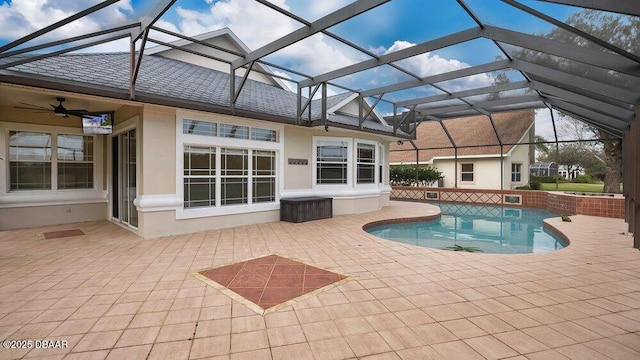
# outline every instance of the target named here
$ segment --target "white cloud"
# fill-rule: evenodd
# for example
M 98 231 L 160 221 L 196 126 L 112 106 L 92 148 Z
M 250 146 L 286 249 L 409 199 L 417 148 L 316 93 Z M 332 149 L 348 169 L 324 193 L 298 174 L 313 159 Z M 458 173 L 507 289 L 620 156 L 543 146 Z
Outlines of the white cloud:
M 425 77 L 467 68 L 472 66 L 468 64 L 455 59 L 447 59 L 435 54 L 428 52 L 423 54 L 411 57 L 397 62 L 398 65 L 419 76 Z M 449 91 L 453 92 L 471 88 L 477 88 L 492 85 L 494 80 L 492 76 L 483 73 L 462 78 L 448 81 L 441 84 Z M 392 46 L 387 49 L 381 48 L 373 49 L 380 54 L 386 54 L 391 53 L 414 46 L 416 45 L 406 41 L 396 41 Z
M 10 42 L 54 23 L 101 2 L 101 0 L 80 1 L 70 0 L 14 0 L 0 5 L 0 39 Z M 30 44 L 66 38 L 100 30 L 110 26 L 121 25 L 133 11 L 130 0 L 123 0 L 115 4 L 102 9 L 88 16 L 84 17 L 42 36 L 41 39 L 34 40 Z
M 225 27 L 228 27 L 251 48 L 255 49 L 295 30 L 299 25 L 294 21 L 285 16 L 271 10 L 253 0 L 224 0 L 213 2 L 208 12 L 179 6 L 175 9 L 178 16 L 178 26 L 185 35 L 195 35 Z M 284 9 L 290 10 L 283 0 L 276 0 L 271 2 Z
M 296 21 L 265 7 L 254 0 L 222 0 L 212 4 L 209 11 L 205 12 L 179 7 L 175 10 L 178 16 L 177 26 L 184 35 L 195 35 L 226 27 L 230 28 L 250 49 L 255 50 L 303 26 Z M 352 63 L 358 60 L 356 56 L 338 45 L 330 42 L 328 38 L 319 33 L 273 54 L 270 59 L 284 60 L 287 65 L 297 70 L 314 75 L 335 69 Z M 324 15 L 343 5 L 330 2 L 312 2 L 305 4 L 305 13 Z M 292 10 L 285 0 L 273 0 L 273 4 L 288 11 Z

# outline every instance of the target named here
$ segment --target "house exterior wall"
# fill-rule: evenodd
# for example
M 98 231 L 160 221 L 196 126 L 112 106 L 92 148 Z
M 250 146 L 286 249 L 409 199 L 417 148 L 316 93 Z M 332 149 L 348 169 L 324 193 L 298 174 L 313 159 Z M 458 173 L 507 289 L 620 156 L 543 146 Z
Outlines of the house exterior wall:
M 500 189 L 500 158 L 485 158 L 476 157 L 472 158 L 458 158 L 457 169 L 457 187 L 463 189 Z M 435 159 L 432 165 L 444 174 L 444 187 L 455 187 L 455 180 L 456 176 L 455 169 L 455 159 Z M 474 181 L 462 181 L 462 170 L 463 164 L 473 164 L 474 172 L 473 177 Z M 505 156 L 505 164 L 509 161 Z
M 120 188 L 120 195 L 131 194 L 135 210 L 134 221 L 122 220 L 122 224 L 146 238 L 280 220 L 280 197 L 320 196 L 333 198 L 333 214 L 337 215 L 378 210 L 389 203 L 388 152 L 391 137 L 331 127 L 328 133 L 323 127 L 306 128 L 234 116 L 178 109 L 171 107 L 146 104 L 139 105 L 125 101 L 117 102 L 104 99 L 104 110 L 115 109 L 113 135 L 93 135 L 93 189 L 68 190 L 10 190 L 9 140 L 12 131 L 51 133 L 54 140 L 58 134 L 83 135 L 80 119 L 76 117 L 63 118 L 47 114 L 31 114 L 25 110 L 2 108 L 0 112 L 0 229 L 8 229 L 89 221 L 112 220 L 118 222 L 117 216 L 125 216 L 120 201 L 118 215 L 113 209 L 117 185 L 113 171 L 118 165 L 114 158 L 114 139 L 135 129 L 136 192 L 131 192 L 132 187 Z M 213 206 L 184 208 L 184 152 L 185 146 L 207 147 L 215 148 L 219 157 L 223 149 L 247 149 L 249 156 L 262 152 L 275 153 L 275 200 L 237 205 L 221 205 L 220 200 Z M 349 181 L 345 184 L 317 184 L 316 145 L 324 141 L 339 141 L 349 144 L 347 172 Z M 225 137 L 218 133 L 214 136 L 184 134 L 183 123 L 185 119 L 234 126 L 276 131 L 278 136 L 275 142 L 251 138 L 245 139 Z M 374 183 L 358 183 L 357 179 L 359 143 L 375 148 Z M 252 160 L 248 160 L 246 171 L 252 172 Z M 222 174 L 215 169 L 219 187 Z M 250 180 L 257 175 L 249 176 L 249 186 L 253 185 Z M 252 198 L 250 189 L 246 199 Z
M 155 107 L 145 109 L 140 126 L 141 158 L 139 162 L 141 176 L 136 201 L 139 219 L 138 234 L 146 238 L 280 220 L 279 199 L 289 197 L 320 196 L 333 197 L 333 214 L 337 215 L 378 210 L 389 203 L 390 188 L 388 184 L 388 141 L 379 136 L 332 128 L 328 134 L 323 128 L 303 128 L 219 114 L 212 114 Z M 277 189 L 276 202 L 250 205 L 217 206 L 208 208 L 184 209 L 183 204 L 183 146 L 188 145 L 198 145 L 199 141 L 218 150 L 222 148 L 263 148 L 277 153 Z M 352 174 L 356 172 L 355 147 L 359 141 L 377 145 L 376 184 L 359 185 L 354 182 L 344 186 L 317 186 L 314 181 L 316 165 L 314 158 L 314 143 L 325 138 L 344 140 L 352 144 L 348 171 Z M 183 123 L 184 119 L 235 125 L 278 130 L 278 142 L 259 142 L 218 137 L 200 137 L 183 133 Z M 383 183 L 379 183 L 381 165 Z
M 529 167 L 531 159 L 531 153 L 534 151 L 530 145 L 514 145 L 511 150 L 503 155 L 502 163 L 499 155 L 477 156 L 468 156 L 458 157 L 457 168 L 457 175 L 456 172 L 456 164 L 455 159 L 450 157 L 444 158 L 434 158 L 432 165 L 434 167 L 444 175 L 443 183 L 444 187 L 452 188 L 456 187 L 456 175 L 457 177 L 457 187 L 463 189 L 500 189 L 501 185 L 506 189 L 511 189 L 528 184 L 529 180 Z M 474 168 L 474 181 L 462 181 L 462 164 L 473 164 Z M 521 181 L 512 181 L 512 164 L 515 163 L 521 164 Z M 521 142 L 528 142 L 530 137 L 535 131 L 533 125 L 522 137 Z M 503 179 L 501 184 L 501 174 Z
M 307 129 L 303 129 L 290 126 L 285 126 L 284 146 L 285 172 L 285 176 L 283 180 L 284 184 L 283 189 L 290 192 L 301 191 L 311 189 L 312 185 L 312 165 L 313 167 L 312 154 L 313 150 L 311 145 L 313 137 L 311 132 Z M 307 165 L 295 165 L 289 164 L 289 159 L 298 159 L 308 161 Z
M 458 188 L 465 189 L 500 189 L 501 164 L 500 157 L 474 157 L 472 158 L 458 158 L 458 163 L 457 182 Z M 516 146 L 511 154 L 503 157 L 503 182 L 504 189 L 513 189 L 516 187 L 526 185 L 529 180 L 528 168 L 529 164 L 529 155 L 528 146 Z M 434 167 L 444 175 L 443 183 L 444 187 L 454 188 L 456 175 L 455 168 L 455 159 L 435 159 L 432 166 Z M 473 164 L 474 168 L 474 181 L 462 181 L 462 164 Z M 522 164 L 521 173 L 521 182 L 511 182 L 511 163 L 518 163 Z
M 103 174 L 104 164 L 103 152 L 104 146 L 104 140 L 101 136 L 94 139 L 94 189 L 65 190 L 11 191 L 9 183 L 10 179 L 9 169 L 10 165 L 8 140 L 11 131 L 19 131 L 57 134 L 82 135 L 79 118 L 70 117 L 57 117 L 50 113 L 34 113 L 28 110 L 20 110 L 8 106 L 0 108 L 0 230 L 78 222 L 102 220 L 106 219 L 107 213 L 107 199 Z
M 517 187 L 527 185 L 529 181 L 530 152 L 531 150 L 529 145 L 518 145 L 513 148 L 509 157 L 505 158 L 505 174 L 504 172 L 505 189 L 514 189 Z M 521 181 L 517 182 L 512 181 L 512 163 L 517 163 L 521 164 Z

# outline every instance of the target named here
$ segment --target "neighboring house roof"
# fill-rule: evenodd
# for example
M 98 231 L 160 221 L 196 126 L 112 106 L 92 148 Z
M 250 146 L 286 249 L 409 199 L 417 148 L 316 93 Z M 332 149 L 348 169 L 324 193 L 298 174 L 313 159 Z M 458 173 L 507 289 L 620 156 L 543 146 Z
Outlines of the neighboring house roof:
M 128 99 L 130 71 L 130 58 L 128 53 L 87 53 L 85 54 L 67 54 L 29 62 L 0 71 L 0 81 L 123 99 Z M 230 94 L 229 83 L 229 74 L 212 69 L 157 55 L 144 55 L 135 87 L 137 101 L 214 112 L 229 113 Z M 290 123 L 296 123 L 297 95 L 290 91 L 265 83 L 248 79 L 242 89 L 235 105 L 237 115 L 260 119 Z M 358 129 L 358 117 L 328 113 L 328 121 L 342 127 Z M 363 128 L 391 135 L 394 129 L 381 120 L 368 118 L 363 124 Z M 311 104 L 311 120 L 315 126 L 321 118 L 321 100 L 313 100 Z M 354 94 L 348 93 L 327 97 L 327 108 L 332 109 Z M 0 59 L 0 64 L 25 59 L 26 54 L 9 58 Z M 302 117 L 303 122 L 309 118 L 308 111 Z M 240 84 L 241 78 L 236 77 L 236 83 Z
M 458 149 L 458 157 L 500 156 L 500 148 L 498 140 L 488 117 L 484 115 L 449 119 L 442 120 Z M 435 121 L 424 121 L 417 127 L 415 144 L 418 149 L 430 149 L 419 151 L 419 162 L 424 163 L 431 163 L 434 158 L 453 157 L 455 153 L 453 146 L 439 122 Z M 533 125 L 535 118 L 535 109 L 529 109 L 516 111 L 491 114 L 503 144 L 511 144 L 518 143 Z M 401 145 L 391 144 L 390 163 L 416 163 L 416 151 L 393 151 L 402 149 L 407 150 L 414 150 L 413 146 L 408 141 Z M 515 146 L 511 145 L 504 145 L 503 154 L 507 154 Z M 496 146 L 468 147 L 463 146 L 489 145 L 496 144 Z

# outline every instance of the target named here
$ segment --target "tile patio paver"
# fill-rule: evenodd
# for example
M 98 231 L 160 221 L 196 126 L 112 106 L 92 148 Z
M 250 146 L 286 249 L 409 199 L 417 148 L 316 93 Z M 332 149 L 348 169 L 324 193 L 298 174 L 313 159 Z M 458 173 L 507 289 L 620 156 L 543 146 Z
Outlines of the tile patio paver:
M 381 219 L 417 216 L 434 210 L 429 204 L 393 202 L 392 206 L 374 212 L 296 224 L 279 222 L 144 240 L 110 222 L 94 222 L 0 232 L 3 253 L 0 259 L 0 334 L 3 339 L 33 339 L 42 338 L 68 340 L 68 349 L 0 350 L 0 358 L 26 358 L 111 359 L 122 358 L 175 359 L 200 358 L 227 359 L 346 359 L 371 356 L 380 359 L 446 359 L 450 358 L 525 359 L 634 359 L 640 357 L 640 259 L 622 220 L 575 216 L 569 224 L 553 218 L 547 221 L 565 233 L 572 244 L 554 253 L 511 255 L 457 253 L 391 242 L 370 236 L 361 229 L 364 224 Z M 320 293 L 310 295 L 264 316 L 194 277 L 193 273 L 227 264 L 267 256 L 274 253 L 343 275 L 349 279 Z M 298 279 L 300 265 L 287 264 L 273 277 L 272 287 Z M 80 228 L 85 236 L 43 240 L 42 233 L 66 230 Z

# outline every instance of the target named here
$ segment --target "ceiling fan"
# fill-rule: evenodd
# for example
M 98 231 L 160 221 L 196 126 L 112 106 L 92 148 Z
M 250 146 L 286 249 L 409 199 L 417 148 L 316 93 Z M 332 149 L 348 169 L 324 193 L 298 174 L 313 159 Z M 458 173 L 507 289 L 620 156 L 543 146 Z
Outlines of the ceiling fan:
M 59 103 L 58 105 L 50 104 L 52 109 L 36 105 L 21 102 L 19 103 L 25 106 L 17 106 L 14 108 L 36 110 L 41 110 L 35 113 L 44 113 L 53 111 L 53 114 L 60 117 L 69 117 L 69 115 L 73 116 L 82 117 L 90 112 L 86 110 L 82 109 L 67 109 L 61 104 L 65 101 L 65 97 L 57 97 L 56 99 Z

